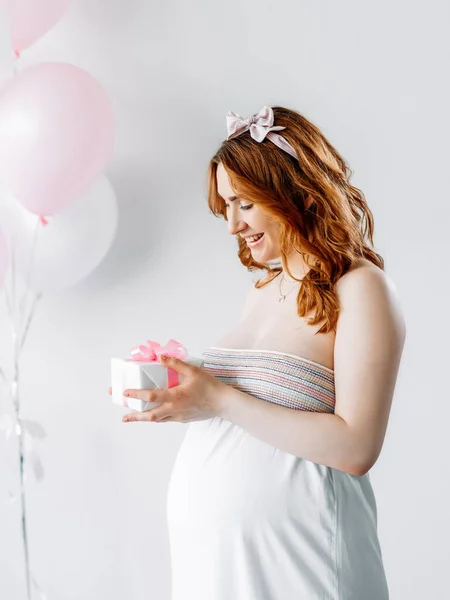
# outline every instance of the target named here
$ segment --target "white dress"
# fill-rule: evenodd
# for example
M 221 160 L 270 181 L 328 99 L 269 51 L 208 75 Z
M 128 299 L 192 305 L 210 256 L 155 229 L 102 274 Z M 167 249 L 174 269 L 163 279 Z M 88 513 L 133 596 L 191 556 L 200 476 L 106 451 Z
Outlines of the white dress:
M 356 476 L 288 454 L 253 436 L 243 429 L 221 418 L 216 418 L 190 423 L 177 455 L 170 478 L 167 499 L 167 517 L 172 569 L 172 600 L 388 600 L 389 594 L 377 532 L 377 507 L 369 475 Z M 203 353 L 204 368 L 226 383 L 261 399 L 299 410 L 334 412 L 334 372 L 329 368 L 296 355 L 260 349 L 232 349 L 212 347 Z

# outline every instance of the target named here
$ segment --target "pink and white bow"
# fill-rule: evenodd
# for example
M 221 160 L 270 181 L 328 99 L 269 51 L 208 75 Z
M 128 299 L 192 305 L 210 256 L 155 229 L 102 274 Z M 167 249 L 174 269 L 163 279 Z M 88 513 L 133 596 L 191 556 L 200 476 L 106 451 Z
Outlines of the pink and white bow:
M 297 158 L 297 154 L 289 142 L 282 136 L 273 132 L 287 129 L 283 126 L 274 126 L 274 116 L 273 109 L 268 106 L 264 106 L 257 114 L 250 117 L 244 118 L 230 110 L 226 116 L 227 120 L 227 131 L 228 135 L 227 140 L 233 139 L 249 129 L 251 137 L 256 141 L 261 143 L 266 137 L 282 150 Z
M 148 339 L 146 345 L 139 345 L 131 349 L 131 354 L 132 358 L 126 360 L 136 361 L 156 362 L 160 354 L 165 354 L 169 356 L 173 356 L 182 360 L 187 357 L 188 353 L 187 349 L 179 342 L 171 338 L 166 345 L 162 346 L 157 342 L 149 340 Z

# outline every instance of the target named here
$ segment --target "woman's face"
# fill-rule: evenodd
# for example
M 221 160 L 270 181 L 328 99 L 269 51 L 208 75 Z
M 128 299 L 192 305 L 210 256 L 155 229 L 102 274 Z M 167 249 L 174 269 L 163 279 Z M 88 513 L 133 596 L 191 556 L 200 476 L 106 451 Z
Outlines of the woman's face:
M 279 258 L 280 254 L 279 233 L 279 223 L 275 222 L 262 212 L 257 204 L 252 204 L 245 199 L 237 197 L 237 193 L 232 189 L 227 172 L 221 162 L 217 169 L 217 185 L 218 193 L 225 201 L 228 228 L 230 235 L 238 235 L 244 238 L 255 260 L 261 263 L 265 263 Z M 252 236 L 263 234 L 257 242 L 252 242 Z

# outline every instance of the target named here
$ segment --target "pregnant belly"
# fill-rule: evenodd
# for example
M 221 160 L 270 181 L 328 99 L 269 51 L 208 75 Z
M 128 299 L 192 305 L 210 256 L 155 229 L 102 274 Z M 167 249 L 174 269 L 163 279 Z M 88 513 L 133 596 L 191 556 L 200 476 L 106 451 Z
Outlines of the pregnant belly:
M 215 419 L 191 424 L 181 445 L 172 470 L 167 497 L 167 515 L 169 526 L 187 527 L 193 531 L 203 528 L 229 528 L 233 526 L 242 530 L 252 531 L 257 527 L 298 529 L 308 536 L 312 527 L 317 534 L 317 527 L 322 528 L 324 537 L 330 537 L 334 524 L 334 487 L 329 468 L 281 451 L 249 434 L 241 428 L 221 419 Z

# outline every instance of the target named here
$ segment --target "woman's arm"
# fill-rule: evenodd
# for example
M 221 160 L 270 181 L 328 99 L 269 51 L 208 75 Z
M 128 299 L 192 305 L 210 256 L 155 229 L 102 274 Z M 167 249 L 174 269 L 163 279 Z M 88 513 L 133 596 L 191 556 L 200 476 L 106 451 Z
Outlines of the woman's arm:
M 219 416 L 243 428 L 256 437 L 284 451 L 317 463 L 360 476 L 366 473 L 375 463 L 381 451 L 387 427 L 389 414 L 406 333 L 404 320 L 395 288 L 388 276 L 381 270 L 367 266 L 350 271 L 340 279 L 336 287 L 341 308 L 336 331 L 334 355 L 334 368 L 336 401 L 334 414 L 311 412 L 291 409 L 267 402 L 229 386 L 224 386 Z

